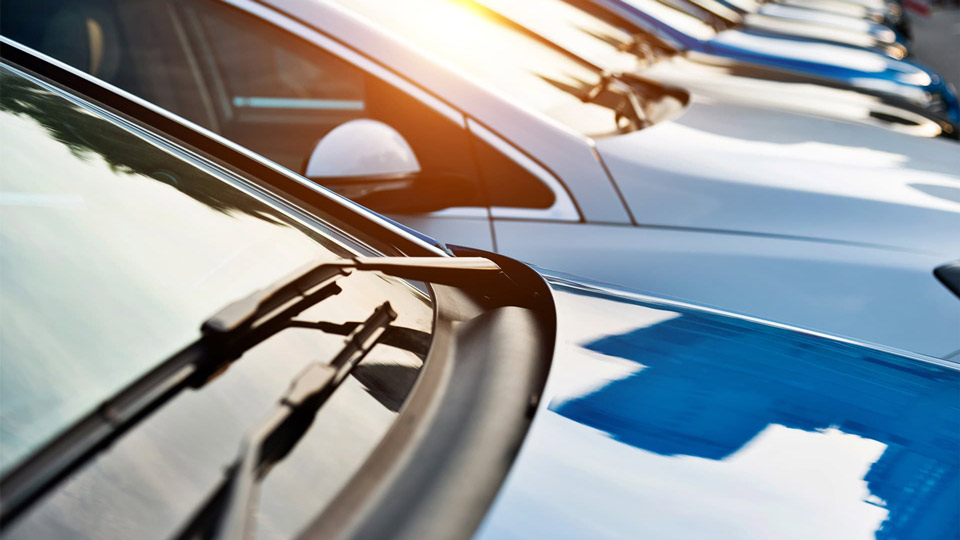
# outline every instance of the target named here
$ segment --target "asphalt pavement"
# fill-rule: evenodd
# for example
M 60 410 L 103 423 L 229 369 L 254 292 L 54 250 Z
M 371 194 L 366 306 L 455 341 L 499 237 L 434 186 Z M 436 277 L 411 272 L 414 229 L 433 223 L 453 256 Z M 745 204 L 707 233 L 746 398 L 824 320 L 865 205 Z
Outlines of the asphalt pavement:
M 913 42 L 911 46 L 912 59 L 919 63 L 934 69 L 960 89 L 960 8 L 935 8 L 929 18 L 910 13 L 913 31 Z

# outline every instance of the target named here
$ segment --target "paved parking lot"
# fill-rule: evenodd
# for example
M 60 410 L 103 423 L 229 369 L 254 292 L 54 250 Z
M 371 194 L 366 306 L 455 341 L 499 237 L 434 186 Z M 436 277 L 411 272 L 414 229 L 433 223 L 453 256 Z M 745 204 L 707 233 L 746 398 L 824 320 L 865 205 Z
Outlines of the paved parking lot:
M 935 69 L 960 89 L 960 9 L 956 8 L 938 9 L 928 18 L 912 14 L 914 34 L 914 41 L 912 45 L 913 56 L 916 61 Z

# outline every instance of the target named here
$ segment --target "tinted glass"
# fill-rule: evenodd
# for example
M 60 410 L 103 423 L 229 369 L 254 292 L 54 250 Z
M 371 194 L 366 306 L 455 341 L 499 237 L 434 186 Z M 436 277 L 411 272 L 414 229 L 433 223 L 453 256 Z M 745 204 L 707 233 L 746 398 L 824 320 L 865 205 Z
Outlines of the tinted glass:
M 226 304 L 267 285 L 309 261 L 339 258 L 353 253 L 333 231 L 310 228 L 252 186 L 121 122 L 99 110 L 3 65 L 0 77 L 0 265 L 3 277 L 0 317 L 0 465 L 6 470 L 145 371 L 198 337 L 201 322 Z M 216 484 L 236 454 L 242 434 L 272 407 L 293 377 L 311 361 L 326 362 L 343 344 L 342 334 L 305 329 L 287 330 L 252 350 L 223 375 L 198 391 L 185 393 L 152 416 L 41 502 L 10 531 L 10 538 L 153 538 L 169 536 Z M 259 533 L 266 536 L 288 536 L 306 523 L 345 482 L 391 424 L 422 364 L 421 355 L 380 345 L 326 406 L 304 442 L 265 482 L 258 518 Z M 357 272 L 341 281 L 343 292 L 303 313 L 301 319 L 342 325 L 364 320 L 378 304 L 389 300 L 400 316 L 394 323 L 428 343 L 432 317 L 430 300 L 403 282 Z

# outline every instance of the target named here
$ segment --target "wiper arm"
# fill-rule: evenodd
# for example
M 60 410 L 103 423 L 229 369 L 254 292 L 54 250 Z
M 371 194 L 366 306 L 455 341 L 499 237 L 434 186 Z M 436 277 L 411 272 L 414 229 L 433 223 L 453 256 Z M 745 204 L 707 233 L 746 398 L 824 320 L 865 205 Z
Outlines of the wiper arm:
M 296 445 L 311 425 L 318 411 L 336 389 L 381 338 L 391 322 L 398 316 L 386 301 L 347 337 L 344 347 L 329 364 L 314 362 L 296 377 L 273 411 L 245 436 L 234 464 L 229 468 L 219 488 L 210 496 L 176 538 L 181 539 L 249 539 L 248 528 L 259 481 L 266 475 L 272 465 L 282 460 Z
M 3 476 L 0 486 L 0 528 L 5 528 L 30 504 L 77 467 L 107 447 L 127 430 L 188 387 L 198 388 L 221 372 L 246 351 L 279 332 L 296 324 L 293 317 L 340 291 L 337 280 L 353 271 L 377 271 L 396 277 L 439 284 L 454 285 L 483 290 L 507 279 L 497 264 L 483 257 L 358 257 L 353 259 L 319 261 L 305 266 L 270 286 L 230 304 L 203 323 L 201 337 L 126 387 Z
M 641 104 L 636 92 L 622 73 L 607 73 L 602 74 L 598 83 L 588 88 L 580 99 L 586 103 L 595 103 L 602 94 L 615 88 L 627 103 L 626 111 L 621 106 L 614 109 L 618 126 L 621 118 L 627 118 L 637 130 L 650 125 L 646 112 Z
M 616 48 L 620 51 L 630 53 L 638 57 L 641 64 L 641 68 L 650 67 L 657 59 L 657 54 L 654 48 L 639 34 L 633 36 L 630 41 L 624 42 Z

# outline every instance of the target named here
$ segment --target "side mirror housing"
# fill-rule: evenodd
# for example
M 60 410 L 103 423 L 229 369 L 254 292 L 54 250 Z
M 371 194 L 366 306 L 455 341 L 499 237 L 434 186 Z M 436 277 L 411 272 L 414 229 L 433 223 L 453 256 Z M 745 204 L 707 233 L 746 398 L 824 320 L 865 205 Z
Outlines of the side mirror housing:
M 344 196 L 376 211 L 401 213 L 428 212 L 453 206 L 471 204 L 476 198 L 476 189 L 470 179 L 449 175 L 425 175 L 413 150 L 401 134 L 385 123 L 369 119 L 357 119 L 346 122 L 332 130 L 318 142 L 307 162 L 305 176 Z

